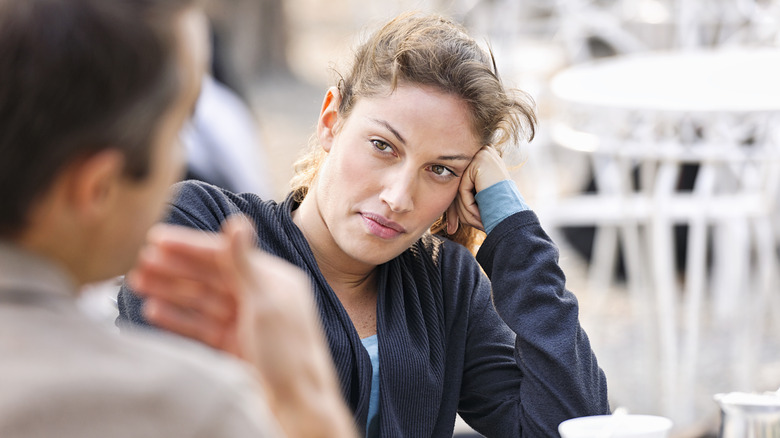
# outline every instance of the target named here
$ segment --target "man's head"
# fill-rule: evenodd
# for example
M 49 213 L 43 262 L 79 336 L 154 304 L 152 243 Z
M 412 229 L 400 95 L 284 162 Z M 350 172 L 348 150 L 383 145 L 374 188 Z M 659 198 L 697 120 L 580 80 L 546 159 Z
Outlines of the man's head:
M 183 163 L 176 140 L 179 130 L 194 105 L 208 56 L 204 17 L 190 0 L 0 0 L 0 236 L 63 262 L 80 283 L 119 274 L 131 264 L 145 232 L 161 212 L 168 186 L 179 176 Z

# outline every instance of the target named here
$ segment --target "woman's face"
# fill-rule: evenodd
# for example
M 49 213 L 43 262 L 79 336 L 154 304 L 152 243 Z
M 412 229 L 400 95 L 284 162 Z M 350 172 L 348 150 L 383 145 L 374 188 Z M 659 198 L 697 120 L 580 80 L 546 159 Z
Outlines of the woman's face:
M 329 111 L 327 99 L 321 116 L 318 133 L 321 144 L 328 154 L 319 172 L 314 192 L 320 218 L 338 250 L 354 261 L 370 265 L 382 264 L 400 254 L 422 236 L 454 200 L 462 175 L 481 146 L 471 128 L 467 106 L 461 99 L 431 87 L 400 85 L 392 94 L 358 98 L 348 118 L 340 120 L 334 111 L 339 99 L 332 99 Z

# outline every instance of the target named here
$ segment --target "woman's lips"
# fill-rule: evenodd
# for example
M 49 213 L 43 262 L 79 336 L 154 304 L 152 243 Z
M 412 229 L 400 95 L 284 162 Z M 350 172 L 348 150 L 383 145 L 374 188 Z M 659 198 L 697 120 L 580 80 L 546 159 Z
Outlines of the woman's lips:
M 405 232 L 405 229 L 400 225 L 382 216 L 371 213 L 361 213 L 361 216 L 369 232 L 374 235 L 383 239 L 393 239 Z

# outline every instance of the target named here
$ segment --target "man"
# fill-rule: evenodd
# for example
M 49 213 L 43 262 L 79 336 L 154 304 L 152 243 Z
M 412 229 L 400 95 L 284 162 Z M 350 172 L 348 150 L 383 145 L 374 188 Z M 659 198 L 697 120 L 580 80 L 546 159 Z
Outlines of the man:
M 75 306 L 80 286 L 119 275 L 132 268 L 149 227 L 161 217 L 171 183 L 181 175 L 184 161 L 175 137 L 194 107 L 208 56 L 205 18 L 193 0 L 0 0 L 0 389 L 0 435 L 4 437 L 187 437 L 350 436 L 354 433 L 349 412 L 343 404 L 328 355 L 303 276 L 285 264 L 253 249 L 246 223 L 240 219 L 228 220 L 222 234 L 209 236 L 159 225 L 151 235 L 152 243 L 142 259 L 158 269 L 183 269 L 191 274 L 198 257 L 220 257 L 220 271 L 199 273 L 212 276 L 189 281 L 219 281 L 232 299 L 245 301 L 229 333 L 219 333 L 234 340 L 235 352 L 255 366 L 251 374 L 249 366 L 200 345 L 146 335 L 120 336 L 81 315 Z M 154 269 L 142 269 L 135 276 L 140 286 L 155 281 Z M 149 312 L 167 312 L 165 304 L 152 305 Z M 297 363 L 288 370 L 281 366 L 288 359 Z

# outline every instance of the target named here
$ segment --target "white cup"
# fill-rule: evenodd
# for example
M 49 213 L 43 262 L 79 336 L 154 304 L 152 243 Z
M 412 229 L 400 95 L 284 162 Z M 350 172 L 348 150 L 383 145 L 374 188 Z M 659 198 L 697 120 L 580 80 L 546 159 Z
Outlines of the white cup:
M 666 438 L 672 426 L 672 421 L 666 417 L 647 415 L 624 414 L 626 415 L 603 415 L 582 417 L 566 420 L 559 425 L 558 429 L 562 438 Z

